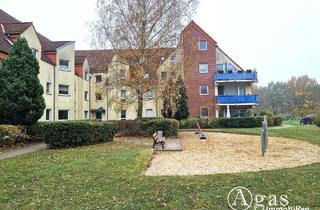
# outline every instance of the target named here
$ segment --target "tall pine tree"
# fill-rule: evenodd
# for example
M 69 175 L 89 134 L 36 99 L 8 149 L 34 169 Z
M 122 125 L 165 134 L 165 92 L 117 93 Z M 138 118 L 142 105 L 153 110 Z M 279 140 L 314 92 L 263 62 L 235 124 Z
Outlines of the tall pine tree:
M 189 114 L 188 105 L 188 98 L 186 88 L 183 80 L 180 76 L 176 82 L 176 85 L 178 89 L 178 94 L 176 97 L 175 104 L 176 102 L 176 110 L 174 115 L 175 117 L 175 119 L 180 120 L 188 118 Z
M 25 38 L 19 38 L 13 45 L 8 58 L 3 61 L 0 71 L 0 124 L 13 124 L 28 125 L 37 122 L 41 117 L 45 108 L 45 102 L 43 96 L 43 89 L 38 78 L 39 70 L 39 65 L 37 59 L 33 56 L 32 51 L 29 47 Z

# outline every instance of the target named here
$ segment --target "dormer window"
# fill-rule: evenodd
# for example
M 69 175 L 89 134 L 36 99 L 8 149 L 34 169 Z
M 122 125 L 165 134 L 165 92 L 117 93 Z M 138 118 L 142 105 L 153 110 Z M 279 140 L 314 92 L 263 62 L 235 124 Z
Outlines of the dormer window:
M 144 79 L 149 79 L 150 77 L 149 73 L 145 72 L 143 78 Z
M 126 77 L 126 70 L 125 69 L 121 69 L 120 72 L 120 77 L 121 79 L 125 79 Z
M 121 100 L 125 100 L 126 98 L 126 90 L 121 90 L 120 95 Z
M 177 58 L 177 56 L 175 52 L 171 57 L 170 59 L 171 63 L 175 63 Z
M 102 75 L 96 75 L 95 78 L 96 79 L 96 83 L 101 83 L 102 81 Z
M 199 43 L 199 50 L 207 50 L 207 41 L 205 40 L 200 40 Z
M 60 70 L 66 71 L 70 71 L 70 61 L 68 60 L 61 59 L 60 58 L 59 63 Z
M 86 71 L 84 75 L 84 79 L 88 81 L 89 79 L 89 72 Z
M 145 92 L 145 98 L 147 99 L 151 99 L 155 97 L 155 92 L 152 90 L 148 90 L 150 91 Z
M 32 48 L 32 52 L 33 56 L 37 58 L 38 56 L 38 50 Z

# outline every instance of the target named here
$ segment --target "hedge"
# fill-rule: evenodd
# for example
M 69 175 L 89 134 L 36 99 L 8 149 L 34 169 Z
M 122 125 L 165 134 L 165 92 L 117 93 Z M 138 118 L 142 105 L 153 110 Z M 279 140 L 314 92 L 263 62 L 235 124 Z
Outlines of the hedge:
M 319 128 L 320 126 L 320 114 L 318 114 L 315 118 L 314 124 L 318 126 Z
M 143 131 L 145 136 L 150 136 L 155 132 L 159 130 L 163 131 L 163 135 L 166 137 L 172 136 L 176 136 L 178 133 L 179 125 L 179 121 L 172 119 L 160 118 L 162 119 L 154 119 L 143 123 L 142 126 Z
M 115 125 L 117 129 L 117 132 L 119 136 L 151 136 L 155 131 L 159 130 L 163 131 L 164 136 L 176 136 L 178 132 L 179 127 L 179 123 L 177 120 L 165 118 L 144 118 L 141 120 L 126 120 L 108 121 L 111 123 Z
M 42 139 L 51 148 L 62 148 L 75 147 L 79 146 L 88 145 L 112 141 L 114 136 L 116 132 L 116 126 L 111 123 L 84 121 L 68 121 L 64 122 L 38 123 L 29 127 L 28 130 L 29 135 L 37 139 Z
M 24 129 L 22 126 L 10 125 L 0 125 L 0 147 L 10 147 L 16 145 L 16 144 L 25 143 L 29 141 L 30 141 L 30 139 L 26 133 L 25 134 Z
M 143 136 L 144 134 L 142 127 L 143 122 L 142 121 L 134 120 L 120 120 L 116 121 L 108 121 L 112 123 L 116 126 L 118 135 L 123 136 Z
M 200 118 L 192 118 L 180 121 L 180 128 L 183 129 L 196 129 L 197 127 L 196 123 L 198 122 L 201 128 L 205 128 L 203 129 L 210 128 L 248 128 L 261 127 L 263 119 L 263 117 L 246 117 L 242 118 L 206 118 L 208 119 Z M 277 125 L 281 125 L 282 122 L 282 118 L 276 117 L 271 118 L 268 118 L 268 125 L 270 126 Z

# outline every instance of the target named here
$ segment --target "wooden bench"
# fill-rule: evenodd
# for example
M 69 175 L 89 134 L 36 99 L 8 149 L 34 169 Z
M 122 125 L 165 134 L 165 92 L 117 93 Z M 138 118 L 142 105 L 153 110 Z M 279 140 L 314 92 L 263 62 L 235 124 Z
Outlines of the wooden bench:
M 165 141 L 165 137 L 160 136 L 156 131 L 153 135 L 153 142 L 154 140 L 153 145 L 153 147 L 154 149 L 157 144 L 161 144 L 162 145 L 162 149 L 164 149 Z

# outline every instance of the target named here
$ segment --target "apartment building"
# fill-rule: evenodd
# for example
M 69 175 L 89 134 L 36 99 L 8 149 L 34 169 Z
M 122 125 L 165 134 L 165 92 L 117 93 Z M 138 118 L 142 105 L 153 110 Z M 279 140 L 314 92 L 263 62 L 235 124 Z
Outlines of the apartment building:
M 91 119 L 104 120 L 124 120 L 137 119 L 137 102 L 120 105 L 115 103 L 113 96 L 117 95 L 124 100 L 131 90 L 129 88 L 111 89 L 105 85 L 107 80 L 114 71 L 123 71 L 124 79 L 130 79 L 130 67 L 124 64 L 116 65 L 118 59 L 113 50 L 75 50 L 75 41 L 53 41 L 37 32 L 32 22 L 23 22 L 16 19 L 0 9 L 0 60 L 6 58 L 13 43 L 20 37 L 24 37 L 38 60 L 40 67 L 39 79 L 44 89 L 44 96 L 46 104 L 46 108 L 40 121 L 74 120 Z M 184 63 L 183 75 L 189 100 L 189 107 L 190 117 L 198 118 L 217 117 L 240 117 L 253 115 L 253 107 L 258 105 L 259 100 L 258 96 L 252 94 L 252 86 L 257 81 L 257 73 L 253 70 L 245 70 L 239 65 L 218 46 L 217 42 L 192 20 L 181 33 L 181 42 L 177 48 L 158 49 L 162 52 L 153 59 L 159 65 L 156 67 L 159 80 L 164 80 L 170 75 L 175 75 L 179 72 L 171 72 L 171 65 L 175 65 L 177 60 L 187 60 L 191 63 Z M 157 97 L 157 90 L 151 90 L 144 95 L 143 106 L 143 117 L 161 117 L 162 100 Z M 191 59 L 182 59 L 187 56 Z
M 186 69 L 187 75 L 185 83 L 186 83 L 189 100 L 189 111 L 191 117 L 236 117 L 253 116 L 253 107 L 258 105 L 259 97 L 252 94 L 252 87 L 254 83 L 258 82 L 257 77 L 257 72 L 254 70 L 245 70 L 241 67 L 220 48 L 215 40 L 193 21 L 191 21 L 189 25 L 182 31 L 182 47 L 185 53 L 188 53 L 190 46 L 194 45 L 198 48 L 192 57 L 194 58 L 193 65 L 187 67 L 190 69 Z
M 41 121 L 72 120 L 81 119 L 85 119 L 86 111 L 89 112 L 89 98 L 85 99 L 84 92 L 89 90 L 89 81 L 84 78 L 86 74 L 84 73 L 89 71 L 85 61 L 85 59 L 80 63 L 76 63 L 75 52 L 75 41 L 53 41 L 37 32 L 32 22 L 23 22 L 11 16 L 4 11 L 0 9 L 0 59 L 3 59 L 7 57 L 13 43 L 20 37 L 26 39 L 34 55 L 37 59 L 40 67 L 39 79 L 44 91 L 44 97 L 46 105 L 44 113 L 40 120 Z

